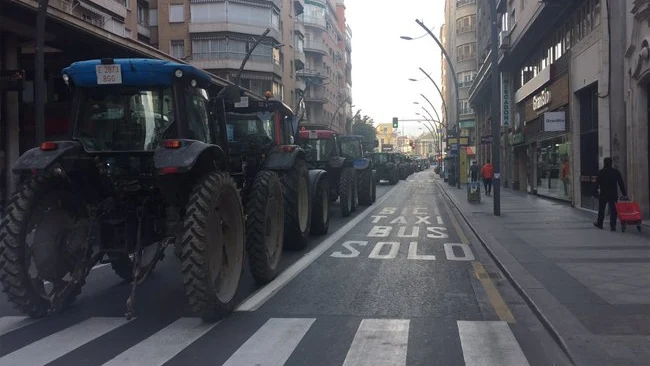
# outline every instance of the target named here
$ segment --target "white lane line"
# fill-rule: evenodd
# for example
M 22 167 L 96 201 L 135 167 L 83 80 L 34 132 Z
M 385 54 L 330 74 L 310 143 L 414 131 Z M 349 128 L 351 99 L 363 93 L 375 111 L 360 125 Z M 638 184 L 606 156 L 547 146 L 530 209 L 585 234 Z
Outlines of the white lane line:
M 343 366 L 393 366 L 406 365 L 407 350 L 409 330 L 409 320 L 391 319 L 363 319 L 356 333 L 346 357 Z
M 208 324 L 203 322 L 200 318 L 181 318 L 107 362 L 102 366 L 159 366 L 163 365 L 183 350 L 204 335 L 219 323 Z
M 315 320 L 314 318 L 271 318 L 236 351 L 222 366 L 259 365 L 282 365 L 286 362 L 309 329 Z
M 237 307 L 234 311 L 255 311 L 273 296 L 319 257 L 328 250 L 353 228 L 354 228 L 364 219 L 390 197 L 392 192 L 401 185 L 395 185 L 372 205 L 356 216 L 345 225 L 335 232 L 309 252 L 307 253 L 268 284 L 250 296 Z
M 443 225 L 443 221 L 441 216 L 436 216 L 437 224 L 439 225 Z
M 32 324 L 40 319 L 31 318 L 27 316 L 5 316 L 0 318 L 0 336 L 6 334 L 23 327 Z
M 97 338 L 119 327 L 127 322 L 124 318 L 112 318 L 98 317 L 96 318 L 91 318 L 58 332 L 44 338 L 5 356 L 0 359 L 0 366 L 7 366 L 28 365 L 32 366 L 45 365 Z
M 494 365 L 505 366 L 528 366 L 529 364 L 524 354 L 506 322 L 500 321 L 457 321 L 459 333 L 465 362 L 466 366 L 490 366 Z

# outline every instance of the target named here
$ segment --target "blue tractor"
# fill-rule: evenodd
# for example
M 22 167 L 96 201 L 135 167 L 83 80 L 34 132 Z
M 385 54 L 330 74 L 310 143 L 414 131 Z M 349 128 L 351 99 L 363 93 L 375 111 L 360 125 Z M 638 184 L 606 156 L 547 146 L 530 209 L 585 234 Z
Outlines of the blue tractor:
M 63 70 L 63 79 L 74 91 L 69 140 L 47 141 L 23 154 L 14 165 L 13 172 L 23 176 L 22 183 L 12 196 L 0 224 L 0 281 L 9 300 L 23 313 L 36 317 L 63 310 L 79 294 L 89 272 L 97 263 L 109 263 L 118 275 L 132 283 L 131 293 L 126 303 L 126 318 L 133 317 L 136 286 L 143 281 L 162 257 L 168 245 L 175 245 L 181 262 L 186 295 L 194 311 L 205 320 L 213 320 L 233 309 L 241 276 L 246 248 L 255 255 L 251 264 L 263 268 L 266 281 L 275 273 L 270 263 L 264 238 L 246 238 L 245 210 L 238 185 L 231 172 L 229 132 L 224 119 L 225 105 L 240 101 L 242 92 L 236 87 L 219 85 L 209 74 L 186 64 L 150 59 L 103 59 L 75 62 Z M 260 216 L 256 208 L 247 214 Z

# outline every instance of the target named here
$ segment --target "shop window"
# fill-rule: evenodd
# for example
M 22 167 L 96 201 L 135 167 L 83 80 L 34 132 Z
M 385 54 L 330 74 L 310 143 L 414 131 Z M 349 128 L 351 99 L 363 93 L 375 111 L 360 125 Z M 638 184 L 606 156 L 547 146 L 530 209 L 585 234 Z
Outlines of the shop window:
M 539 141 L 537 151 L 537 194 L 565 200 L 571 200 L 571 158 L 571 147 L 568 135 L 541 141 Z

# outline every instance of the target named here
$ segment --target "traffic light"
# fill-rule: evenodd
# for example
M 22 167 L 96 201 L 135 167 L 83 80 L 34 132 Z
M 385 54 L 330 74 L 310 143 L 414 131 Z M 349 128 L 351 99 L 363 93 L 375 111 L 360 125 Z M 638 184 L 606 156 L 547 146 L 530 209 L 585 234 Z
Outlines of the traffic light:
M 393 128 L 398 128 L 398 119 L 397 117 L 393 117 Z

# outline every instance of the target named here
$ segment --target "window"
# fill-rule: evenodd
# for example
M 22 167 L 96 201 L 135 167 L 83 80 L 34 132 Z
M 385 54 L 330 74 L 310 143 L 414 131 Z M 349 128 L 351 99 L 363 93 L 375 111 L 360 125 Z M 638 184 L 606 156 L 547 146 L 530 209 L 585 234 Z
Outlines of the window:
M 267 111 L 254 114 L 243 114 L 232 112 L 227 112 L 227 137 L 231 151 L 236 154 L 251 150 L 255 150 L 260 147 L 269 145 L 275 140 L 275 130 L 274 117 L 273 113 Z
M 475 42 L 471 43 L 468 43 L 461 45 L 457 47 L 457 61 L 461 61 L 470 60 L 475 58 L 476 44 Z
M 460 114 L 473 114 L 474 112 L 470 105 L 469 101 L 466 99 L 462 99 L 460 105 L 461 105 Z
M 243 60 L 247 52 L 252 46 L 254 42 L 249 42 L 237 39 L 226 39 L 225 37 L 218 39 L 192 39 L 192 58 L 196 60 L 216 60 L 220 59 Z M 256 47 L 251 55 L 250 60 L 252 61 L 269 63 L 273 62 L 273 48 L 269 45 L 262 43 Z
M 200 23 L 221 22 L 225 22 L 227 19 L 226 2 L 210 2 L 206 3 L 190 3 L 190 18 L 192 23 Z
M 171 41 L 170 50 L 170 54 L 171 56 L 176 58 L 181 59 L 185 58 L 185 55 L 184 40 L 173 40 Z
M 208 114 L 208 104 L 207 93 L 204 89 L 188 88 L 184 94 L 186 103 L 186 117 L 188 125 L 188 131 L 191 139 L 193 139 L 204 142 L 211 143 L 212 141 L 210 130 Z
M 459 87 L 471 87 L 472 84 L 477 74 L 477 71 L 473 70 L 471 71 L 459 72 L 457 76 L 459 85 Z
M 152 26 L 158 26 L 158 9 L 149 9 L 149 25 Z
M 475 31 L 476 27 L 476 19 L 475 15 L 471 15 L 460 18 L 456 22 L 456 30 L 457 34 L 467 33 L 468 32 Z
M 137 13 L 137 23 L 146 26 L 150 25 L 149 24 L 149 15 L 150 15 L 146 4 L 144 3 L 138 2 Z
M 169 7 L 169 22 L 172 23 L 184 22 L 185 18 L 184 17 L 184 4 L 170 4 Z
M 475 4 L 476 2 L 476 0 L 457 0 L 456 3 L 456 7 L 460 7 L 466 5 Z
M 175 137 L 173 128 L 174 114 L 171 88 L 142 90 L 129 88 L 110 89 L 102 88 L 92 88 L 86 90 L 80 116 L 74 134 L 75 139 L 79 140 L 87 151 L 106 151 L 153 150 L 162 139 Z
M 278 12 L 275 10 L 272 11 L 271 19 L 271 23 L 274 28 L 278 30 L 282 29 L 281 25 L 280 16 L 279 12 Z

